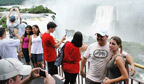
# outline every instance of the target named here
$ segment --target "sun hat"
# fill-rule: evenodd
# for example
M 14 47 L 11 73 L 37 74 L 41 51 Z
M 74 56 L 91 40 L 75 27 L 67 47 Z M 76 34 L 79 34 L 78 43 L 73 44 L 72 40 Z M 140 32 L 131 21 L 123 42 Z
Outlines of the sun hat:
M 32 69 L 30 65 L 22 65 L 24 64 L 17 59 L 15 58 L 4 58 L 6 59 L 1 59 L 0 62 L 0 80 L 6 80 L 17 75 L 26 75 L 30 74 Z
M 10 16 L 10 21 L 13 22 L 15 21 L 15 16 Z
M 100 34 L 102 36 L 106 36 L 107 35 L 108 37 L 108 31 L 104 29 L 100 29 L 102 30 L 98 30 L 95 34 L 95 35 Z

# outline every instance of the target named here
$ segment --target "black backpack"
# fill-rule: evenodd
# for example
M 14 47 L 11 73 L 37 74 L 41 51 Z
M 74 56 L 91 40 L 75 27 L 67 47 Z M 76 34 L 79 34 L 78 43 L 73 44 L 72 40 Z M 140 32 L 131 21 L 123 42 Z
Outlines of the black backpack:
M 54 65 L 58 66 L 57 67 L 61 65 L 62 65 L 63 60 L 64 56 L 64 48 L 67 42 L 63 45 L 63 46 L 58 53 L 58 55 L 55 61 Z

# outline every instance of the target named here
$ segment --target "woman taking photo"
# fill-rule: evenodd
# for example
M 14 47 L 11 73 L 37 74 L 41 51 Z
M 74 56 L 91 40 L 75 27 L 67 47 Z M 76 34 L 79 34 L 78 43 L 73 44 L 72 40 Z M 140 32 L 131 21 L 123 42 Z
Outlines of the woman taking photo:
M 26 64 L 29 65 L 30 65 L 30 59 L 31 57 L 29 55 L 28 47 L 30 36 L 31 35 L 33 34 L 32 29 L 33 28 L 29 25 L 25 28 L 25 32 L 23 36 L 22 35 L 22 40 L 20 48 L 20 51 L 23 52 L 24 58 L 25 56 Z
M 39 67 L 43 68 L 42 64 L 43 58 L 43 54 L 42 41 L 41 37 L 42 35 L 40 32 L 39 27 L 37 25 L 33 25 L 32 27 L 33 35 L 30 36 L 29 47 L 29 56 L 32 56 L 32 60 L 34 68 L 35 67 Z
M 128 78 L 128 73 L 125 67 L 125 62 L 121 53 L 122 53 L 122 42 L 120 38 L 116 36 L 112 36 L 114 37 L 111 37 L 109 45 L 110 51 L 114 52 L 113 53 L 111 60 L 108 62 L 107 67 L 107 77 L 105 79 L 104 84 L 121 84 L 121 81 L 129 79 Z M 120 51 L 119 49 L 120 47 Z
M 81 48 L 82 46 L 83 37 L 81 32 L 76 32 L 74 35 L 74 36 L 71 42 L 67 42 L 65 45 L 64 51 L 64 55 L 62 67 L 63 70 L 65 75 L 65 80 L 64 84 L 69 84 L 69 83 L 71 84 L 75 84 L 77 75 L 79 73 L 79 69 L 80 65 L 79 67 L 79 62 L 81 58 L 80 50 L 80 46 Z

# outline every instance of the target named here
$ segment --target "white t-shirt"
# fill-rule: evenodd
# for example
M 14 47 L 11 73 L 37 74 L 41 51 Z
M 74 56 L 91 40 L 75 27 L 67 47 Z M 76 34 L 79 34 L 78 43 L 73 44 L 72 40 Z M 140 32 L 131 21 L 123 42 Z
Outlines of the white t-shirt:
M 40 35 L 35 38 L 34 38 L 32 34 L 32 39 L 31 52 L 33 54 L 42 54 L 43 53 L 42 40 L 40 36 L 42 35 L 38 34 Z
M 84 57 L 87 58 L 90 63 L 90 66 L 87 74 L 87 78 L 91 79 L 93 81 L 98 82 L 102 82 L 102 81 L 104 78 L 106 74 L 106 66 L 108 62 L 112 56 L 112 52 L 110 52 L 109 46 L 109 42 L 107 42 L 105 46 L 101 47 L 101 45 L 100 47 L 96 41 L 95 43 L 94 43 L 89 46 L 88 47 L 85 53 L 84 52 Z M 128 55 L 127 54 L 127 53 L 123 51 L 122 54 L 124 56 Z
M 16 51 L 16 48 L 19 44 L 20 46 L 20 40 L 16 39 L 18 40 L 10 39 L 4 38 L 6 39 L 0 40 L 0 56 L 3 58 L 17 58 L 18 59 Z
M 90 65 L 89 70 L 87 76 L 87 78 L 91 79 L 93 81 L 98 82 L 102 82 L 103 78 L 104 79 L 106 72 L 106 66 L 112 55 L 111 54 L 109 50 L 109 43 L 107 42 L 105 46 L 101 47 L 101 45 L 100 47 L 96 41 L 95 43 L 94 43 L 89 46 L 84 54 L 84 57 L 91 60 L 88 61 L 90 61 Z

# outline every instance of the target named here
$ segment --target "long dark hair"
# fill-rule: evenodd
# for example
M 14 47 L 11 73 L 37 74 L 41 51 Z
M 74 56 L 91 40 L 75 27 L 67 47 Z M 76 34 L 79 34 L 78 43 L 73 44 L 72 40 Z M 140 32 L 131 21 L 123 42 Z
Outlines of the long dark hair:
M 74 35 L 72 40 L 71 43 L 75 45 L 77 47 L 81 47 L 82 45 L 83 40 L 83 36 L 81 32 L 77 31 Z
M 38 25 L 34 25 L 31 27 L 34 27 L 38 29 L 37 35 L 38 37 L 40 32 L 41 33 L 39 28 Z
M 1 27 L 0 28 L 0 37 L 2 37 L 5 31 L 5 28 Z
M 120 46 L 120 53 L 122 53 L 122 42 L 120 38 L 121 37 L 116 36 L 112 36 L 114 37 L 111 37 L 111 39 L 115 40 L 118 46 L 119 44 Z
M 29 28 L 30 28 L 31 31 L 30 31 L 29 35 L 32 35 L 33 34 L 32 29 L 33 28 L 29 25 L 27 25 L 25 29 L 24 37 L 27 37 L 28 33 L 27 35 L 26 29 Z

